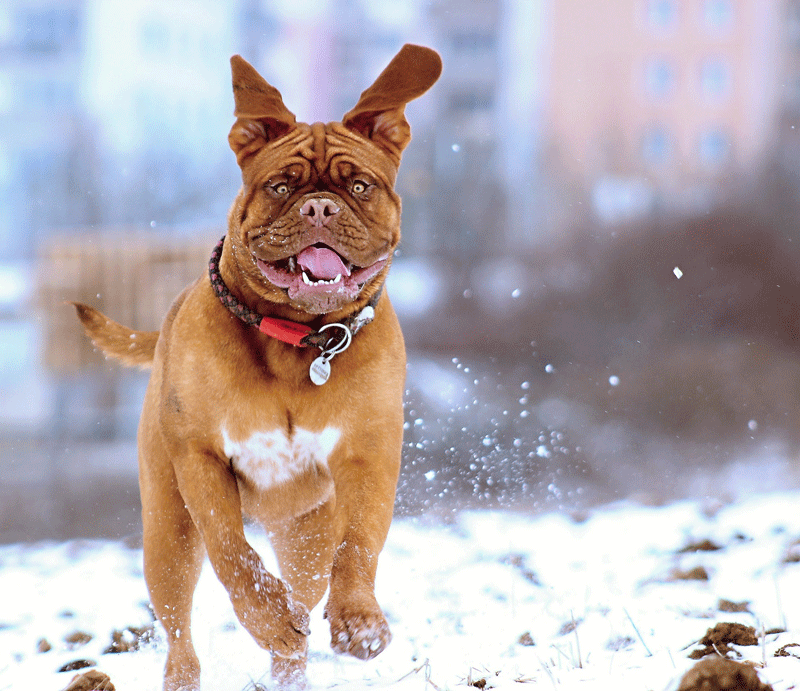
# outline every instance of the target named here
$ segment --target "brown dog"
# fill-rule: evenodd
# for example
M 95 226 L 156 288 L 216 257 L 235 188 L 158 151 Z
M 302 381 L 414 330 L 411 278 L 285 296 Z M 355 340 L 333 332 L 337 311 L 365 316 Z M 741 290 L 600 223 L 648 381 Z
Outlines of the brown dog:
M 166 632 L 169 647 L 164 686 L 167 691 L 200 689 L 200 666 L 192 644 L 190 621 L 193 595 L 205 553 L 227 591 L 239 620 L 260 645 L 273 653 L 273 675 L 282 688 L 304 687 L 308 613 L 330 588 L 326 609 L 333 650 L 369 660 L 390 643 L 390 629 L 373 593 L 377 563 L 391 520 L 402 445 L 405 356 L 401 331 L 383 285 L 400 233 L 400 201 L 393 188 L 401 154 L 411 137 L 404 106 L 430 88 L 441 72 L 440 56 L 430 49 L 406 44 L 341 123 L 298 124 L 276 91 L 240 56 L 231 58 L 236 120 L 228 138 L 243 175 L 243 186 L 229 213 L 227 234 L 212 256 L 209 272 L 178 296 L 158 333 L 130 331 L 83 304 L 75 306 L 88 334 L 103 352 L 128 364 L 152 368 L 139 429 L 140 488 L 143 507 L 145 574 L 155 612 Z M 244 536 L 242 512 L 258 519 L 266 527 L 278 558 L 282 580 L 269 573 Z

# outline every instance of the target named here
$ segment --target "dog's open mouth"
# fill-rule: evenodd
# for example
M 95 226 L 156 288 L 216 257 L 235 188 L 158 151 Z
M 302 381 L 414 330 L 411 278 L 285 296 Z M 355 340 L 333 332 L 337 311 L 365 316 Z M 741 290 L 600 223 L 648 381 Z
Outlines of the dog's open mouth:
M 258 266 L 263 274 L 273 285 L 286 290 L 290 299 L 319 297 L 324 298 L 335 294 L 347 299 L 354 299 L 368 281 L 382 270 L 388 261 L 387 256 L 366 267 L 359 267 L 352 264 L 327 245 L 317 243 L 302 250 L 299 254 L 274 262 L 257 261 Z

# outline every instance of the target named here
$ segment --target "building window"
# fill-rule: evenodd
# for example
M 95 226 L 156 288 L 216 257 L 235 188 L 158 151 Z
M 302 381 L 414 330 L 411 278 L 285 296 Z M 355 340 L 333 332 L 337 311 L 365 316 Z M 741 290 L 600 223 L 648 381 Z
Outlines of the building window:
M 716 167 L 721 166 L 729 160 L 731 144 L 729 139 L 725 132 L 718 128 L 711 128 L 700 134 L 699 145 L 699 153 L 701 161 L 707 166 Z
M 800 3 L 796 0 L 791 0 L 787 5 L 786 11 L 788 28 L 787 34 L 790 40 L 795 46 L 800 43 Z
M 733 14 L 734 10 L 731 0 L 705 0 L 703 8 L 703 17 L 705 25 L 708 29 L 715 32 L 724 31 L 730 28 L 733 23 Z
M 16 102 L 14 86 L 10 75 L 4 74 L 0 71 L 0 114 L 4 114 L 12 110 Z
M 662 165 L 666 163 L 671 159 L 673 151 L 673 139 L 666 127 L 659 125 L 654 125 L 645 134 L 642 141 L 642 154 L 645 162 L 651 165 Z
M 673 28 L 677 23 L 678 15 L 677 4 L 676 0 L 647 0 L 647 16 L 649 24 L 653 27 L 661 30 Z
M 77 39 L 79 31 L 79 22 L 77 10 L 73 8 L 44 7 L 25 10 L 18 18 L 23 31 L 22 43 L 25 48 L 33 51 L 54 53 L 65 49 L 73 45 Z
M 790 78 L 787 78 L 786 83 L 786 89 L 785 94 L 787 111 L 788 109 L 792 114 L 800 113 L 800 75 L 794 75 Z
M 662 58 L 652 58 L 645 64 L 645 85 L 646 91 L 650 96 L 657 97 L 666 97 L 673 93 L 675 89 L 677 78 L 676 71 L 672 63 L 668 59 Z
M 146 19 L 142 25 L 140 36 L 142 52 L 149 55 L 162 56 L 167 53 L 170 47 L 170 31 L 168 26 L 161 21 L 154 19 Z
M 71 82 L 54 78 L 31 79 L 22 84 L 19 91 L 22 95 L 19 102 L 41 110 L 51 110 L 55 108 L 67 108 L 74 105 L 76 99 L 75 86 Z
M 15 29 L 13 17 L 13 11 L 5 3 L 0 9 L 0 42 L 5 44 L 11 41 L 14 37 L 15 33 Z
M 456 91 L 450 95 L 449 100 L 450 110 L 463 113 L 469 113 L 492 110 L 494 101 L 493 94 L 487 89 L 476 88 L 471 90 Z
M 723 59 L 717 58 L 708 58 L 701 63 L 700 74 L 700 83 L 701 93 L 708 98 L 715 99 L 721 99 L 727 97 L 730 93 L 732 81 L 731 73 L 727 63 Z
M 481 53 L 489 53 L 495 51 L 497 46 L 497 38 L 496 34 L 477 30 L 466 30 L 455 32 L 451 37 L 452 45 L 455 50 L 460 52 Z

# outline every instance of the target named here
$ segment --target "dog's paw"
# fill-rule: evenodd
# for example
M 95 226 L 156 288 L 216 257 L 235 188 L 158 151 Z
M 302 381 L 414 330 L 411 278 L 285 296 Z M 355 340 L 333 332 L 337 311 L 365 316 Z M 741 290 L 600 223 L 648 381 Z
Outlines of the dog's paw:
M 392 638 L 388 623 L 374 597 L 349 597 L 341 600 L 329 600 L 325 609 L 325 617 L 329 620 L 331 633 L 331 648 L 339 654 L 349 654 L 361 660 L 372 659 L 381 653 L 390 642 Z
M 307 637 L 310 633 L 309 626 L 309 614 L 307 608 L 301 603 L 294 601 L 291 596 L 289 587 L 281 580 L 271 577 L 267 587 L 262 587 L 253 592 L 247 603 L 234 603 L 234 608 L 240 621 L 260 646 L 284 658 L 293 659 L 303 658 L 307 648 Z
M 272 678 L 274 687 L 279 691 L 306 691 L 307 687 L 307 682 L 305 672 L 306 660 L 288 660 L 277 656 L 273 654 L 272 659 Z

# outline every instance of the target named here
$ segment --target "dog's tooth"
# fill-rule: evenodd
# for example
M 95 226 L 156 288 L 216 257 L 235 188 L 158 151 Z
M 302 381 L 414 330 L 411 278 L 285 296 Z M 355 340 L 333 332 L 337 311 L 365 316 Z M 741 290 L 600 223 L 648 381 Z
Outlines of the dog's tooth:
M 311 279 L 303 269 L 302 274 L 303 282 L 307 285 L 312 286 L 331 285 L 335 285 L 341 283 L 342 279 L 342 274 L 337 274 L 336 278 L 330 279 Z
M 294 256 L 293 256 L 288 259 L 288 268 L 291 273 L 294 273 L 296 270 L 296 261 Z

